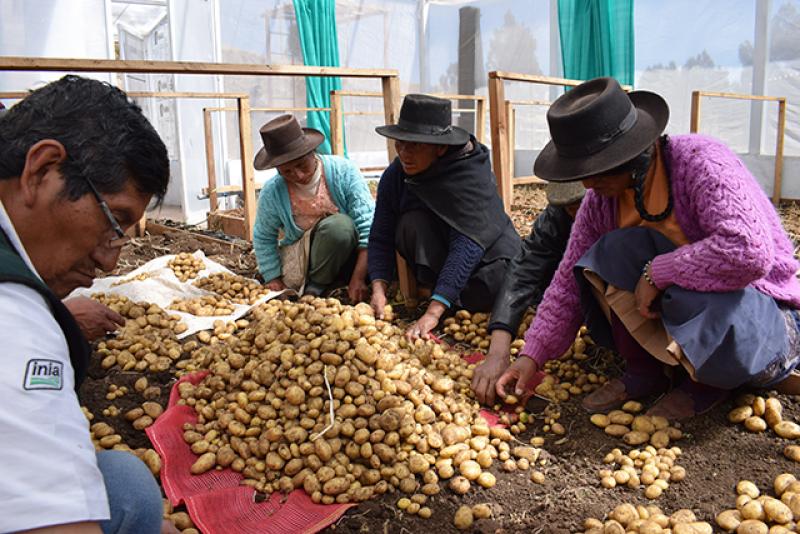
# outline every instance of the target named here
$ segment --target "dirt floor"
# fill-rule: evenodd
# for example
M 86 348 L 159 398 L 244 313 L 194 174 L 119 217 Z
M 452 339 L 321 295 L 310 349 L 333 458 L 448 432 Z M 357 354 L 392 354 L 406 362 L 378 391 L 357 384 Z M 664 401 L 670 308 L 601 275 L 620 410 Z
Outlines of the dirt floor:
M 457 496 L 444 486 L 440 494 L 429 499 L 428 504 L 435 514 L 426 520 L 399 511 L 395 505 L 398 495 L 389 494 L 353 508 L 326 532 L 360 533 L 365 532 L 391 533 L 454 532 L 453 515 L 461 504 L 490 503 L 494 518 L 477 520 L 473 531 L 491 533 L 516 532 L 549 533 L 582 532 L 582 521 L 589 516 L 602 518 L 619 503 L 650 504 L 642 492 L 625 488 L 603 489 L 599 483 L 597 472 L 603 467 L 602 458 L 614 447 L 628 448 L 591 424 L 576 398 L 562 405 L 562 422 L 567 428 L 566 436 L 544 435 L 540 420 L 519 437 L 525 442 L 534 435 L 546 436 L 547 465 L 542 468 L 547 478 L 542 486 L 531 482 L 529 472 L 503 473 L 495 461 L 492 471 L 497 477 L 497 485 L 489 490 L 474 487 L 466 496 Z M 673 483 L 655 503 L 669 513 L 682 508 L 694 509 L 699 519 L 712 522 L 715 514 L 734 505 L 734 486 L 741 479 L 750 479 L 763 489 L 771 488 L 774 476 L 787 471 L 800 476 L 799 466 L 784 458 L 782 451 L 787 442 L 770 431 L 754 434 L 728 422 L 726 416 L 733 405 L 731 399 L 707 414 L 697 417 L 682 427 L 684 438 L 676 443 L 684 452 L 677 462 L 686 468 L 687 478 L 679 483 Z M 146 400 L 132 385 L 142 374 L 137 372 L 103 371 L 96 360 L 81 391 L 81 402 L 94 413 L 96 420 L 110 423 L 131 447 L 149 447 L 145 432 L 135 430 L 121 417 L 102 416 L 103 409 L 113 404 L 123 413 L 147 400 L 154 400 L 165 406 L 174 377 L 171 372 L 146 375 L 150 385 L 160 389 L 150 389 Z M 187 236 L 181 233 L 136 239 L 124 252 L 118 271 L 121 275 L 153 258 L 164 254 L 203 249 L 206 254 L 240 274 L 252 277 L 256 274 L 255 261 L 250 246 L 242 242 L 223 243 Z M 513 219 L 520 233 L 527 235 L 532 220 L 545 204 L 543 191 L 535 188 L 518 188 L 515 195 Z M 800 209 L 792 205 L 781 210 L 785 225 L 796 243 L 800 235 Z M 784 407 L 784 419 L 800 421 L 800 399 L 778 396 Z M 128 385 L 129 393 L 113 401 L 106 400 L 106 393 L 110 384 Z

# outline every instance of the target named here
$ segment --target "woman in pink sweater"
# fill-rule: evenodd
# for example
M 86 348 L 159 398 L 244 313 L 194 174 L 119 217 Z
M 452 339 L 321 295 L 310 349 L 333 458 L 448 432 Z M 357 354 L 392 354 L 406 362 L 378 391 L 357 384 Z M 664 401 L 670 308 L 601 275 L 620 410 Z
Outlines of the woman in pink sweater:
M 580 85 L 559 98 L 547 112 L 552 140 L 535 161 L 534 174 L 551 181 L 582 181 L 588 192 L 574 224 L 566 253 L 528 331 L 522 353 L 497 382 L 497 393 L 503 397 L 507 386 L 518 391 L 547 360 L 561 356 L 568 349 L 580 324 L 587 324 L 598 343 L 615 348 L 626 360 L 626 373 L 583 399 L 588 410 L 607 411 L 630 399 L 666 391 L 671 383 L 678 384 L 649 412 L 678 420 L 708 410 L 735 388 L 747 384 L 761 387 L 790 384 L 789 378 L 800 357 L 798 263 L 793 256 L 793 247 L 770 201 L 740 160 L 721 142 L 701 135 L 661 136 L 669 115 L 667 103 L 658 95 L 640 90 L 626 94 L 612 78 L 599 78 Z

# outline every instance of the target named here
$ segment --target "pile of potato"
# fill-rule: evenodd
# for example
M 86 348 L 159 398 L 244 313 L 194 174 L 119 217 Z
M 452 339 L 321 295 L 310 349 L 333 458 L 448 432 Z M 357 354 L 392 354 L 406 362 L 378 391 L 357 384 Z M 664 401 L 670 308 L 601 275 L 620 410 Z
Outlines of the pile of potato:
M 741 480 L 736 487 L 736 508 L 723 511 L 716 515 L 716 523 L 723 530 L 729 532 L 735 531 L 739 534 L 782 534 L 797 531 L 797 521 L 800 517 L 800 483 L 793 474 L 784 473 L 779 475 L 774 479 L 773 486 L 775 497 L 763 495 L 753 482 L 746 480 Z
M 133 450 L 127 444 L 123 443 L 121 436 L 115 432 L 114 428 L 103 422 L 100 422 L 90 425 L 90 436 L 94 445 L 96 450 L 114 450 L 130 452 L 140 458 L 147 466 L 153 475 L 158 477 L 160 473 L 162 463 L 159 455 L 155 450 L 142 448 Z
M 614 410 L 606 414 L 597 413 L 590 416 L 590 421 L 596 426 L 603 429 L 606 434 L 622 438 L 625 444 L 632 446 L 638 446 L 648 443 L 657 449 L 669 447 L 670 443 L 681 439 L 683 435 L 681 430 L 675 426 L 671 426 L 666 418 L 659 416 L 638 415 L 642 408 L 641 402 L 629 401 L 623 405 L 621 410 Z
M 686 470 L 675 462 L 681 454 L 681 449 L 677 447 L 657 449 L 649 445 L 642 450 L 633 449 L 626 456 L 620 449 L 616 448 L 606 455 L 603 462 L 612 467 L 599 470 L 598 475 L 602 486 L 609 489 L 624 485 L 631 489 L 638 489 L 644 486 L 644 495 L 649 499 L 657 499 L 668 488 L 670 483 L 680 482 L 686 477 Z
M 636 505 L 625 503 L 617 506 L 613 511 L 609 513 L 605 521 L 595 518 L 587 518 L 584 522 L 584 534 L 624 534 L 628 533 L 647 534 L 712 534 L 713 528 L 711 524 L 697 519 L 696 515 L 692 510 L 686 509 L 679 510 L 668 516 L 657 505 Z
M 800 439 L 800 425 L 791 421 L 784 420 L 782 416 L 782 406 L 779 400 L 771 397 L 766 399 L 752 394 L 743 394 L 736 399 L 737 406 L 727 415 L 730 422 L 743 425 L 749 432 L 764 432 L 769 426 L 780 438 L 791 439 Z
M 245 304 L 249 305 L 253 304 L 262 297 L 268 294 L 270 290 L 256 281 L 239 276 L 221 272 L 197 280 L 194 284 L 197 287 L 214 293 L 236 304 Z
M 146 310 L 147 315 L 140 315 L 134 320 L 128 320 L 114 338 L 103 340 L 98 343 L 95 350 L 101 359 L 101 368 L 109 369 L 117 365 L 124 371 L 134 370 L 139 371 L 163 372 L 169 370 L 173 362 L 181 357 L 183 349 L 176 336 L 177 326 L 176 320 L 171 318 L 154 304 Z M 145 311 L 140 305 L 127 310 L 137 309 Z M 185 326 L 184 322 L 179 324 Z
M 195 526 L 188 513 L 183 511 L 175 512 L 169 500 L 166 498 L 162 500 L 163 510 L 163 519 L 171 521 L 182 534 L 201 534 Z
M 469 344 L 473 349 L 486 353 L 489 349 L 491 336 L 488 329 L 490 314 L 480 312 L 472 313 L 466 310 L 458 310 L 455 315 L 444 320 L 444 332 L 454 338 L 457 343 Z M 524 344 L 523 337 L 534 317 L 534 312 L 528 309 L 518 329 L 516 338 L 512 343 L 510 351 L 512 356 L 517 355 Z
M 198 424 L 185 426 L 184 438 L 199 457 L 191 469 L 196 475 L 214 468 L 230 467 L 246 475 L 244 482 L 265 493 L 303 488 L 316 503 L 356 502 L 397 489 L 407 494 L 434 495 L 440 491 L 439 480 L 451 479 L 451 487 L 464 494 L 473 482 L 491 488 L 496 480 L 487 470 L 496 459 L 510 459 L 512 453 L 537 458 L 539 450 L 529 447 L 510 449 L 511 434 L 507 429 L 488 426 L 470 392 L 473 368 L 456 353 L 432 341 L 407 342 L 400 328 L 375 318 L 370 305 L 344 306 L 337 300 L 305 297 L 299 302 L 271 301 L 256 308 L 249 326 L 220 344 L 199 346 L 185 369 L 207 369 L 211 372 L 200 384 L 180 383 L 180 402 L 194 407 L 198 415 Z
M 205 264 L 201 259 L 197 258 L 190 253 L 183 252 L 176 255 L 173 259 L 169 260 L 168 265 L 175 275 L 180 281 L 185 282 L 191 279 L 196 278 L 199 272 L 206 268 Z
M 179 316 L 169 314 L 157 305 L 144 302 L 134 302 L 124 296 L 113 294 L 98 293 L 92 295 L 92 299 L 96 300 L 128 319 L 125 326 L 136 323 L 141 330 L 160 329 L 170 329 L 177 335 L 186 331 L 188 326 L 182 322 Z
M 216 296 L 207 295 L 188 299 L 178 299 L 173 301 L 170 305 L 168 309 L 191 314 L 197 316 L 205 317 L 231 315 L 235 311 L 232 303 L 227 299 Z
M 119 280 L 111 284 L 112 287 L 114 287 L 122 285 L 136 281 L 142 281 L 147 279 L 152 276 L 152 272 L 143 272 L 138 275 Z

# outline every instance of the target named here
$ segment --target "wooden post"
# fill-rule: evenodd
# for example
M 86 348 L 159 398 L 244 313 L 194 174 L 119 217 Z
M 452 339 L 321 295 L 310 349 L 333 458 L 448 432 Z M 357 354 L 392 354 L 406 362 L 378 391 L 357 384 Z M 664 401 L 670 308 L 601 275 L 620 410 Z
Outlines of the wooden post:
M 215 170 L 215 157 L 213 145 L 213 126 L 211 112 L 209 109 L 204 109 L 204 129 L 208 187 L 209 203 L 210 212 L 218 211 L 218 203 L 217 188 Z
M 700 91 L 693 91 L 691 98 L 691 107 L 690 130 L 691 133 L 697 133 L 699 130 L 700 97 Z
M 515 128 L 515 109 L 513 103 L 507 100 L 505 101 L 506 115 L 508 122 L 508 140 L 509 160 L 508 171 L 511 178 L 512 190 L 512 205 L 513 203 L 513 188 L 515 172 L 515 149 L 516 145 Z
M 255 221 L 256 207 L 252 140 L 251 139 L 251 125 L 249 97 L 237 98 L 237 104 L 239 119 L 239 136 L 241 160 L 243 194 L 244 206 L 244 238 L 252 241 Z
M 330 104 L 331 108 L 330 115 L 331 146 L 333 154 L 343 156 L 345 152 L 344 147 L 344 131 L 342 101 L 342 96 L 335 90 L 330 91 Z
M 147 222 L 146 211 L 137 223 L 136 225 L 135 232 L 136 237 L 144 237 L 146 232 Z
M 398 275 L 398 279 L 401 293 L 403 295 L 405 307 L 409 310 L 416 308 L 418 301 L 418 295 L 416 279 L 414 275 L 408 267 L 406 262 L 399 252 L 396 252 L 396 259 Z
M 397 124 L 401 102 L 400 94 L 399 77 L 395 75 L 393 76 L 386 76 L 382 77 L 382 85 L 384 104 L 384 110 L 385 124 Z M 392 140 L 387 138 L 387 152 L 389 164 L 393 161 L 397 154 Z
M 777 131 L 777 137 L 775 159 L 775 165 L 773 189 L 773 205 L 778 206 L 780 202 L 782 191 L 782 178 L 783 156 L 786 118 L 786 99 L 782 97 L 779 101 L 779 107 Z
M 486 144 L 486 102 L 484 97 L 478 97 L 475 102 L 476 107 L 475 118 L 475 135 L 478 141 L 483 144 Z
M 508 118 L 506 113 L 503 81 L 494 71 L 489 73 L 489 80 L 490 118 L 493 168 L 497 181 L 497 188 L 506 212 L 510 213 L 513 183 L 509 170 L 508 123 Z

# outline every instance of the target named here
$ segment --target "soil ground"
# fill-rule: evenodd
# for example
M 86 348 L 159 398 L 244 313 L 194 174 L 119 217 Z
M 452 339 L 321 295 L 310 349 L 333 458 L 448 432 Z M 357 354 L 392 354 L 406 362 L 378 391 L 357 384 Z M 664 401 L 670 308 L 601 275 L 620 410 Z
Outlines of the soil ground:
M 548 462 L 542 469 L 546 476 L 545 484 L 538 485 L 530 481 L 529 472 L 503 473 L 496 464 L 491 470 L 497 477 L 497 485 L 490 490 L 473 487 L 466 496 L 457 496 L 444 486 L 440 494 L 429 499 L 427 505 L 435 512 L 428 521 L 400 512 L 395 505 L 398 495 L 386 495 L 353 508 L 325 532 L 364 533 L 403 533 L 454 532 L 453 515 L 461 504 L 491 503 L 494 517 L 476 521 L 473 531 L 489 533 L 521 532 L 542 533 L 565 533 L 582 531 L 582 521 L 589 516 L 602 518 L 619 503 L 650 504 L 641 492 L 625 488 L 605 489 L 600 486 L 597 474 L 605 454 L 622 443 L 592 425 L 576 398 L 562 405 L 562 422 L 568 429 L 565 437 L 549 435 L 545 444 Z M 730 399 L 707 414 L 697 417 L 683 425 L 684 438 L 676 444 L 684 451 L 677 463 L 687 468 L 686 480 L 672 485 L 656 503 L 669 513 L 682 508 L 694 509 L 699 519 L 712 522 L 715 514 L 734 505 L 734 486 L 741 479 L 753 480 L 763 491 L 771 488 L 773 477 L 787 471 L 800 476 L 799 466 L 784 458 L 782 451 L 787 442 L 770 431 L 754 434 L 728 422 L 726 416 L 733 405 Z M 214 243 L 181 233 L 137 239 L 123 253 L 117 273 L 123 274 L 160 255 L 199 249 L 239 274 L 252 277 L 256 276 L 256 266 L 250 246 L 244 242 Z M 122 417 L 104 417 L 101 411 L 112 403 L 123 413 L 147 400 L 134 390 L 133 384 L 142 374 L 134 372 L 103 371 L 95 360 L 81 391 L 81 401 L 95 416 L 95 421 L 105 421 L 112 425 L 130 447 L 149 447 L 145 432 L 136 431 Z M 533 218 L 545 205 L 544 192 L 534 187 L 516 189 L 513 219 L 520 233 L 527 236 Z M 160 395 L 150 399 L 165 405 L 174 379 L 171 372 L 146 375 L 150 385 L 160 386 Z M 800 209 L 795 206 L 781 208 L 785 226 L 797 245 L 800 238 Z M 800 421 L 800 398 L 778 396 L 784 407 L 784 418 Z M 128 385 L 129 393 L 113 401 L 106 400 L 105 396 L 110 384 Z M 525 441 L 534 435 L 543 435 L 540 421 L 519 438 Z

